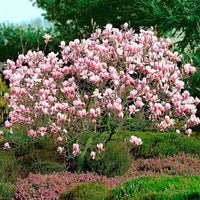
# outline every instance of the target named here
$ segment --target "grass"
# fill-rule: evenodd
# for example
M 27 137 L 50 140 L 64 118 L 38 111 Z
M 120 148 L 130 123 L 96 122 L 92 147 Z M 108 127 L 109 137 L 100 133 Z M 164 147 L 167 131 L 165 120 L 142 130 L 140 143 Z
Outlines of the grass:
M 191 177 L 175 177 L 163 176 L 157 177 L 155 176 L 151 177 L 147 177 L 143 176 L 145 177 L 140 177 L 124 183 L 124 184 L 117 187 L 113 190 L 112 189 L 111 194 L 108 199 L 116 199 L 114 200 L 122 199 L 127 200 L 131 199 L 138 200 L 142 199 L 163 200 L 174 199 L 172 200 L 178 199 L 176 200 L 185 199 L 197 199 L 195 200 L 200 199 L 200 185 L 199 187 L 200 178 L 199 176 Z

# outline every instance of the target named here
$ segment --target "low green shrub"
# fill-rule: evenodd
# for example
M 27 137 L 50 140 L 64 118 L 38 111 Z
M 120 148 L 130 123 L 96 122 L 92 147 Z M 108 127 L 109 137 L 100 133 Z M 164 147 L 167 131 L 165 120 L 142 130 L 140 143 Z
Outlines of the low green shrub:
M 85 164 L 85 171 L 93 171 L 101 175 L 106 175 L 107 177 L 111 177 L 119 175 L 122 175 L 129 169 L 131 161 L 129 154 L 129 150 L 125 144 L 115 141 L 109 141 L 105 146 L 105 151 L 98 153 L 97 157 L 93 160 L 92 158 L 88 156 L 88 158 L 86 155 Z
M 8 200 L 13 198 L 15 194 L 15 187 L 9 184 L 0 182 L 0 199 L 4 200 Z
M 143 176 L 143 177 L 136 178 L 124 183 L 123 185 L 119 186 L 112 190 L 110 195 L 108 199 L 116 199 L 114 200 L 123 199 L 128 199 L 126 200 L 132 199 L 137 200 L 142 199 L 155 200 L 180 199 L 199 199 L 200 197 L 200 189 L 199 184 L 200 178 L 199 176 L 189 177 L 175 177 L 163 176 L 155 177 L 157 176 L 147 177 Z
M 20 173 L 21 167 L 17 162 L 14 152 L 10 151 L 9 152 L 2 150 L 0 150 L 0 182 L 8 182 L 15 183 L 17 180 L 18 174 Z
M 168 156 L 177 155 L 181 152 L 183 152 L 186 154 L 196 154 L 200 155 L 200 140 L 184 135 L 179 135 L 175 133 L 164 133 L 140 132 L 122 131 L 124 132 L 120 132 L 113 136 L 113 140 L 114 139 L 118 137 L 120 141 L 121 140 L 126 140 L 126 142 L 129 148 L 131 148 L 131 153 L 132 157 L 136 159 L 139 158 L 151 158 L 160 155 L 164 155 Z M 135 146 L 133 145 L 129 142 L 131 134 L 132 135 L 136 136 L 142 139 L 143 143 L 143 144 L 139 146 Z
M 61 172 L 66 171 L 66 167 L 63 165 L 55 162 L 47 161 L 49 160 L 44 161 L 40 160 L 34 163 L 33 164 L 30 168 L 29 172 L 37 174 L 37 173 L 44 174 L 50 174 L 54 172 Z
M 99 183 L 95 181 L 92 181 L 88 183 L 81 183 L 77 184 L 75 188 L 68 192 L 65 192 L 61 193 L 60 198 L 62 200 L 105 200 L 108 195 L 108 188 L 103 182 Z

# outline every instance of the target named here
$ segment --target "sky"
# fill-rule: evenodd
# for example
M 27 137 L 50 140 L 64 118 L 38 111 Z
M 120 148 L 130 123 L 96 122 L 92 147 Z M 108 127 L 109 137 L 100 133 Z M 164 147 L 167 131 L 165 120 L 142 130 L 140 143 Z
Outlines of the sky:
M 28 0 L 0 0 L 0 23 L 4 22 L 15 23 L 13 24 L 18 24 L 26 22 L 29 22 L 34 19 L 39 17 L 42 18 L 41 14 L 45 12 L 35 6 L 32 6 L 32 2 L 31 2 Z

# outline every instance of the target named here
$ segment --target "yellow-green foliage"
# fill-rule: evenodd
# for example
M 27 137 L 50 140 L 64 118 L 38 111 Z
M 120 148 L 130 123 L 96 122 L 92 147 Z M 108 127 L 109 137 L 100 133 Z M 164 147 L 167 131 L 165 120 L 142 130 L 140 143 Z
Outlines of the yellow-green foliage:
M 4 98 L 4 94 L 7 93 L 9 93 L 9 90 L 5 83 L 5 81 L 4 83 L 0 74 L 0 125 L 4 123 L 2 122 L 4 122 L 7 115 L 9 111 L 8 110 L 8 101 Z

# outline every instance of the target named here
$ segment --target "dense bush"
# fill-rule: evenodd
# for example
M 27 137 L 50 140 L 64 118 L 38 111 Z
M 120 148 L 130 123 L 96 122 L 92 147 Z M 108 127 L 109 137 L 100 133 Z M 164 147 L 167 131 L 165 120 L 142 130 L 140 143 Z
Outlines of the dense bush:
M 15 191 L 15 187 L 13 185 L 1 182 L 0 183 L 0 198 L 1 200 L 5 200 L 12 199 L 14 197 Z
M 5 152 L 4 150 L 0 150 L 0 182 L 9 182 L 14 183 L 16 182 L 18 177 L 20 173 L 21 167 L 17 162 L 14 152 Z
M 48 160 L 44 161 L 41 160 L 39 161 L 34 162 L 30 168 L 29 172 L 30 171 L 32 173 L 48 174 L 50 174 L 54 172 L 59 172 L 66 171 L 66 167 L 64 165 L 54 162 L 46 161 Z
M 103 183 L 99 183 L 95 181 L 92 181 L 88 183 L 81 183 L 76 185 L 76 187 L 68 192 L 65 192 L 61 193 L 60 198 L 62 200 L 98 200 L 105 200 L 108 195 L 108 187 Z
M 137 200 L 135 199 L 149 199 L 156 200 L 160 199 L 164 200 L 171 199 L 196 199 L 196 200 L 200 198 L 200 190 L 199 185 L 200 177 L 196 176 L 197 177 L 170 177 L 166 176 L 156 177 L 152 176 L 154 177 L 143 177 L 137 178 L 127 182 L 111 191 L 112 195 L 108 198 L 111 199 L 122 199 L 126 200 L 131 199 Z
M 109 141 L 105 146 L 105 151 L 100 153 L 99 157 L 98 157 L 94 160 L 90 158 L 87 156 L 85 160 L 85 171 L 92 171 L 97 173 L 101 175 L 105 175 L 108 177 L 116 176 L 118 175 L 122 175 L 129 169 L 131 160 L 129 156 L 129 150 L 126 145 L 125 143 L 121 143 L 116 141 Z
M 129 144 L 129 139 L 133 132 L 129 131 L 121 131 L 123 132 L 118 132 L 116 138 L 114 135 L 113 139 L 124 140 L 126 140 L 128 144 L 129 148 L 131 148 L 131 154 L 135 159 L 140 158 L 150 158 L 156 156 L 160 155 L 158 154 L 165 155 L 170 155 L 172 156 L 173 154 L 178 155 L 179 152 L 183 152 L 187 154 L 196 154 L 200 155 L 200 150 L 199 148 L 200 144 L 200 140 L 198 139 L 186 137 L 185 135 L 180 135 L 172 132 L 166 133 L 162 133 L 156 132 L 158 133 L 148 132 L 134 132 L 134 135 L 141 138 L 143 142 L 142 146 L 133 146 Z

